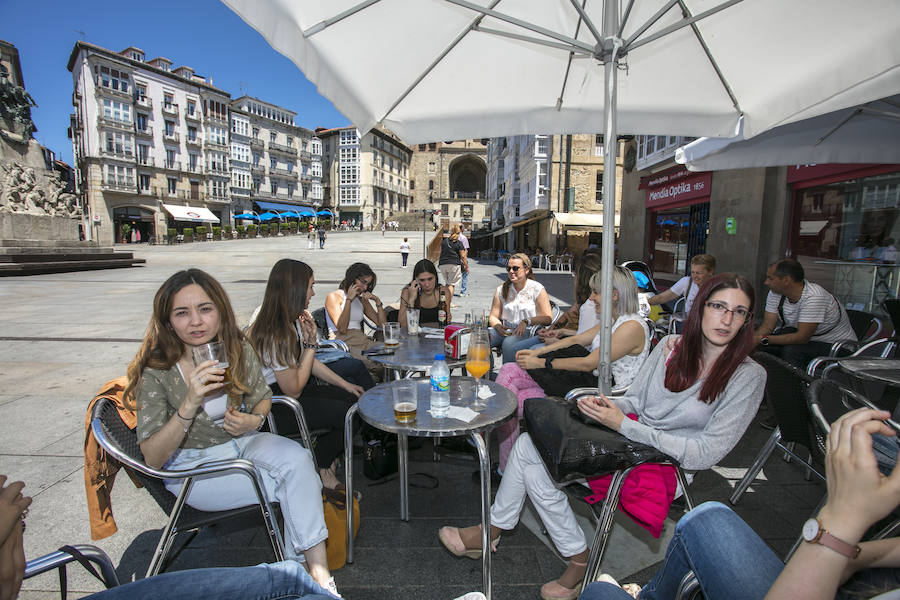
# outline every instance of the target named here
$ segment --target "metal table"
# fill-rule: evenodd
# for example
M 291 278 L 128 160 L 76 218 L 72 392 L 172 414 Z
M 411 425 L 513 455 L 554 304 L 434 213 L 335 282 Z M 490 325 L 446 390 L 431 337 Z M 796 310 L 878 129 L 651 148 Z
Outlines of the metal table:
M 894 359 L 890 359 L 855 357 L 850 357 L 836 360 L 840 368 L 856 376 L 896 386 L 900 385 L 900 360 Z
M 434 419 L 428 411 L 430 407 L 430 380 L 414 378 L 416 382 L 417 414 L 415 422 L 402 424 L 395 421 L 393 410 L 393 389 L 399 384 L 395 381 L 380 384 L 365 392 L 345 415 L 345 466 L 347 506 L 352 506 L 353 474 L 352 420 L 356 412 L 365 421 L 377 429 L 398 435 L 398 448 L 400 491 L 400 519 L 409 521 L 408 500 L 408 436 L 440 438 L 444 437 L 469 436 L 478 452 L 481 479 L 482 547 L 489 550 L 490 468 L 489 454 L 485 441 L 480 434 L 496 427 L 516 414 L 518 403 L 516 396 L 508 389 L 491 381 L 482 381 L 481 385 L 489 388 L 495 394 L 484 401 L 486 405 L 470 423 L 450 418 Z M 470 406 L 474 395 L 475 378 L 470 377 L 451 377 L 450 386 L 451 406 Z M 491 551 L 485 551 L 482 562 L 484 594 L 491 599 Z M 347 563 L 353 562 L 353 522 L 353 510 L 347 510 Z
M 382 365 L 385 369 L 386 376 L 393 372 L 394 379 L 407 378 L 417 373 L 427 374 L 434 360 L 435 355 L 445 353 L 443 338 L 428 338 L 424 334 L 412 335 L 408 334 L 404 326 L 401 330 L 401 337 L 400 344 L 392 354 L 378 355 L 372 355 L 367 357 L 372 361 Z M 465 360 L 448 358 L 446 361 L 450 369 L 464 367 Z M 372 347 L 374 349 L 384 348 L 383 343 Z

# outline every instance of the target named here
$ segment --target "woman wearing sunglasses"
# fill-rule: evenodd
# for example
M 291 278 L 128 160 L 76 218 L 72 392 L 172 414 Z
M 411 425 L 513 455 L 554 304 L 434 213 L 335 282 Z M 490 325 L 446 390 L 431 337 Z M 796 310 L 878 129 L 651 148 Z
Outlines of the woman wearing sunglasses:
M 503 363 L 515 361 L 516 346 L 528 337 L 527 328 L 531 325 L 548 325 L 551 321 L 551 309 L 549 296 L 544 286 L 535 280 L 532 272 L 530 260 L 526 254 L 516 253 L 509 257 L 507 264 L 508 279 L 496 289 L 489 318 L 491 345 L 502 349 Z

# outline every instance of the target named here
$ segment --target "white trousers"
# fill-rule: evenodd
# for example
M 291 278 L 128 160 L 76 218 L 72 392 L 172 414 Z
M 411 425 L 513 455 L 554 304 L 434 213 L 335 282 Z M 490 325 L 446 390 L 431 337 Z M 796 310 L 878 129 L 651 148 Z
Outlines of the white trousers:
M 253 462 L 261 476 L 264 492 L 269 500 L 279 502 L 284 519 L 285 559 L 299 559 L 302 552 L 327 539 L 328 533 L 324 519 L 321 491 L 322 485 L 311 453 L 300 444 L 287 438 L 272 434 L 251 432 L 225 443 L 203 449 L 181 449 L 176 451 L 166 464 L 167 469 L 187 469 L 215 460 L 243 458 Z M 222 511 L 255 504 L 257 500 L 252 484 L 244 474 L 235 473 L 196 479 L 187 498 L 187 504 L 202 511 Z M 184 480 L 166 480 L 166 488 L 176 496 L 180 491 Z
M 511 530 L 516 526 L 522 511 L 526 495 L 530 498 L 551 538 L 561 555 L 568 558 L 587 549 L 584 533 L 576 521 L 574 513 L 564 492 L 557 488 L 528 434 L 524 433 L 516 441 L 510 453 L 491 511 L 491 524 L 503 530 Z
M 315 240 L 308 240 L 308 249 L 314 249 L 315 247 Z

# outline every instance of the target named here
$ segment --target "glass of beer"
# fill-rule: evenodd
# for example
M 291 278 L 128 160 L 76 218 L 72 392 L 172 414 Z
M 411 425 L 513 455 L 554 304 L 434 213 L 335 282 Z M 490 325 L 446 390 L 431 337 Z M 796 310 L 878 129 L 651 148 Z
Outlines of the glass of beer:
M 399 423 L 409 423 L 416 421 L 417 405 L 417 386 L 415 380 L 407 379 L 392 382 L 393 406 L 395 420 Z
M 384 345 L 386 349 L 391 350 L 395 349 L 399 346 L 400 340 L 400 326 L 399 322 L 388 322 L 383 324 Z
M 486 329 L 480 327 L 473 330 L 469 342 L 466 361 L 466 368 L 469 374 L 476 379 L 474 390 L 474 398 L 471 407 L 474 410 L 485 409 L 486 405 L 479 395 L 480 389 L 480 379 L 487 373 L 490 368 L 490 339 Z
M 406 308 L 407 329 L 409 335 L 417 335 L 419 330 L 419 309 L 413 308 Z
M 195 366 L 207 361 L 213 360 L 217 361 L 216 367 L 225 370 L 222 391 L 226 391 L 231 382 L 230 369 L 230 365 L 225 344 L 220 342 L 210 342 L 193 348 L 192 350 Z

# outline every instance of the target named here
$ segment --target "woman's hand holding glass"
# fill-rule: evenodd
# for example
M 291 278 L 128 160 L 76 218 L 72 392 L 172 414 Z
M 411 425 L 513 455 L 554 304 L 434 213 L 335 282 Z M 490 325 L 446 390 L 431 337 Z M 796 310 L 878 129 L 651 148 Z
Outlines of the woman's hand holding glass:
M 624 413 L 615 404 L 611 402 L 604 396 L 585 396 L 578 399 L 577 404 L 579 409 L 583 414 L 608 427 L 618 432 L 625 417 Z
M 305 311 L 299 315 L 298 322 L 300 333 L 303 342 L 307 344 L 315 344 L 317 341 L 317 328 L 313 319 L 309 311 Z
M 199 410 L 203 403 L 204 397 L 213 392 L 221 389 L 224 385 L 224 379 L 225 369 L 218 367 L 219 362 L 215 360 L 208 360 L 196 365 L 189 375 L 188 388 L 188 393 L 185 399 L 186 407 L 192 411 L 191 415 L 182 414 L 183 418 L 190 418 Z

